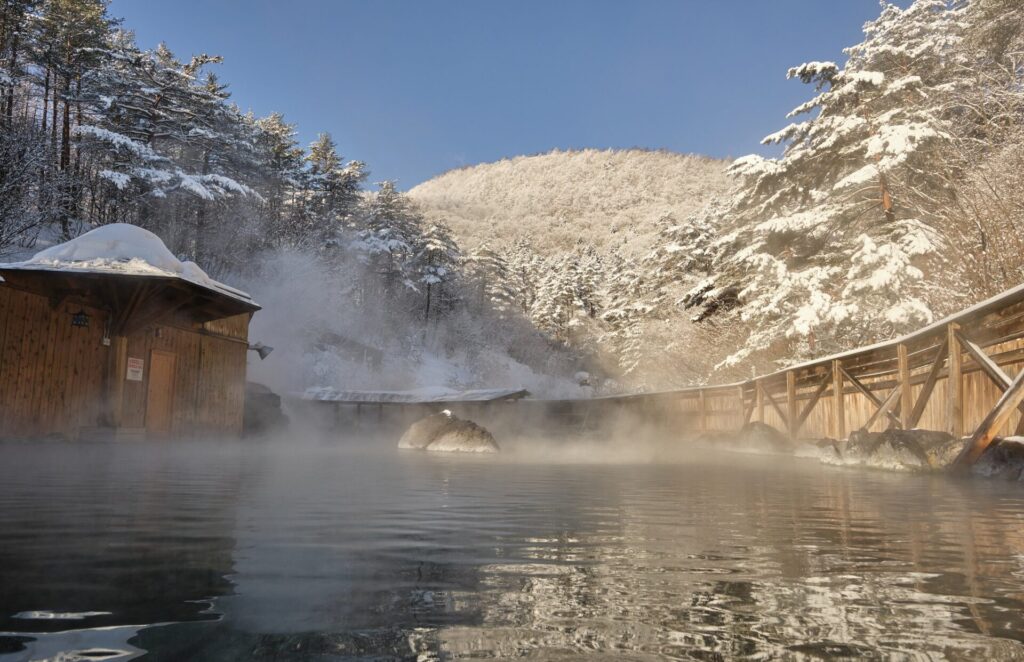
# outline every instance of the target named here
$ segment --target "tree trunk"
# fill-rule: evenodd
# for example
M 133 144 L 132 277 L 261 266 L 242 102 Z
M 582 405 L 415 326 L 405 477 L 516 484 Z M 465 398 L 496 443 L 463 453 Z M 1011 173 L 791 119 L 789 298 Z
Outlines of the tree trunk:
M 7 96 L 6 109 L 6 125 L 11 127 L 13 118 L 14 98 L 14 93 L 15 85 L 13 79 L 16 73 L 19 40 L 18 25 L 15 25 L 15 31 L 12 37 L 11 46 L 10 73 L 12 80 Z
M 194 261 L 198 264 L 205 265 L 205 253 L 206 237 L 207 215 L 206 200 L 199 199 L 196 212 Z M 206 149 L 204 156 L 202 174 L 206 175 L 209 174 L 210 164 L 210 152 Z
M 49 108 L 50 80 L 50 76 L 51 74 L 49 66 L 47 66 L 44 81 L 44 90 L 43 99 L 44 103 L 43 107 L 41 128 L 44 136 L 47 130 L 47 123 Z
M 69 76 L 64 80 L 63 93 L 64 100 L 61 133 L 60 169 L 62 172 L 67 171 L 70 165 L 70 98 L 71 82 Z

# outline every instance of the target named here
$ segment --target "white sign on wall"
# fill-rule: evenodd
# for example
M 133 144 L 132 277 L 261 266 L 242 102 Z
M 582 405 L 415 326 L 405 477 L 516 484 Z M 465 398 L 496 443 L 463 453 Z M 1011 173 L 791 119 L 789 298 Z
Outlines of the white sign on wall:
M 143 381 L 144 360 L 140 358 L 135 358 L 129 357 L 127 360 L 127 370 L 126 379 L 129 381 Z

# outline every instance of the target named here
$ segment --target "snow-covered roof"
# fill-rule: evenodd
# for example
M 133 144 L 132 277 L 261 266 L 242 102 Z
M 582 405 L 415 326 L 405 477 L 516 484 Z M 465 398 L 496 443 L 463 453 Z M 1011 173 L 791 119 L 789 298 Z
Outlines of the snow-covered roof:
M 249 294 L 212 279 L 195 262 L 179 260 L 154 233 L 137 226 L 118 223 L 99 227 L 61 244 L 44 249 L 25 261 L 0 265 L 0 269 L 9 270 L 116 274 L 130 276 L 176 278 L 256 307 Z
M 428 387 L 405 391 L 359 391 L 339 390 L 326 387 L 310 387 L 303 395 L 303 399 L 309 400 L 331 402 L 382 404 L 380 403 L 419 404 L 456 402 L 481 402 L 510 399 L 519 399 L 529 395 L 528 391 L 521 389 L 483 389 L 455 390 L 442 387 Z

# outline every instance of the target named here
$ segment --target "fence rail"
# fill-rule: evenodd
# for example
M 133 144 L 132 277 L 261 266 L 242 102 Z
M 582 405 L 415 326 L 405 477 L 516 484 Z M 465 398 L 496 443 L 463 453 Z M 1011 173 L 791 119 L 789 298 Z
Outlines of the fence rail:
M 853 430 L 877 431 L 888 428 L 944 430 L 958 437 L 970 434 L 971 439 L 959 461 L 964 464 L 972 463 L 998 434 L 1024 435 L 1024 288 L 1019 286 L 900 338 L 807 362 L 742 382 L 689 388 L 669 392 L 615 396 L 605 399 L 636 404 L 642 409 L 659 410 L 659 415 L 682 416 L 698 431 L 732 431 L 751 421 L 759 421 L 788 432 L 794 438 L 805 437 L 845 439 Z

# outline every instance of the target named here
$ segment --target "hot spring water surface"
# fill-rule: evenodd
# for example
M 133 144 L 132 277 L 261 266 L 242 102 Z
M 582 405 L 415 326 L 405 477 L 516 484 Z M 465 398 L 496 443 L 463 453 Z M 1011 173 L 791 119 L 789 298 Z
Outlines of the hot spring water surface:
M 454 456 L 329 448 L 290 450 L 271 445 L 6 445 L 0 446 L 0 660 L 99 660 L 141 657 L 154 660 L 533 659 L 682 659 L 884 657 L 1024 659 L 1024 489 L 1020 485 L 829 468 L 814 462 L 725 454 L 672 463 L 607 464 L 501 456 Z

